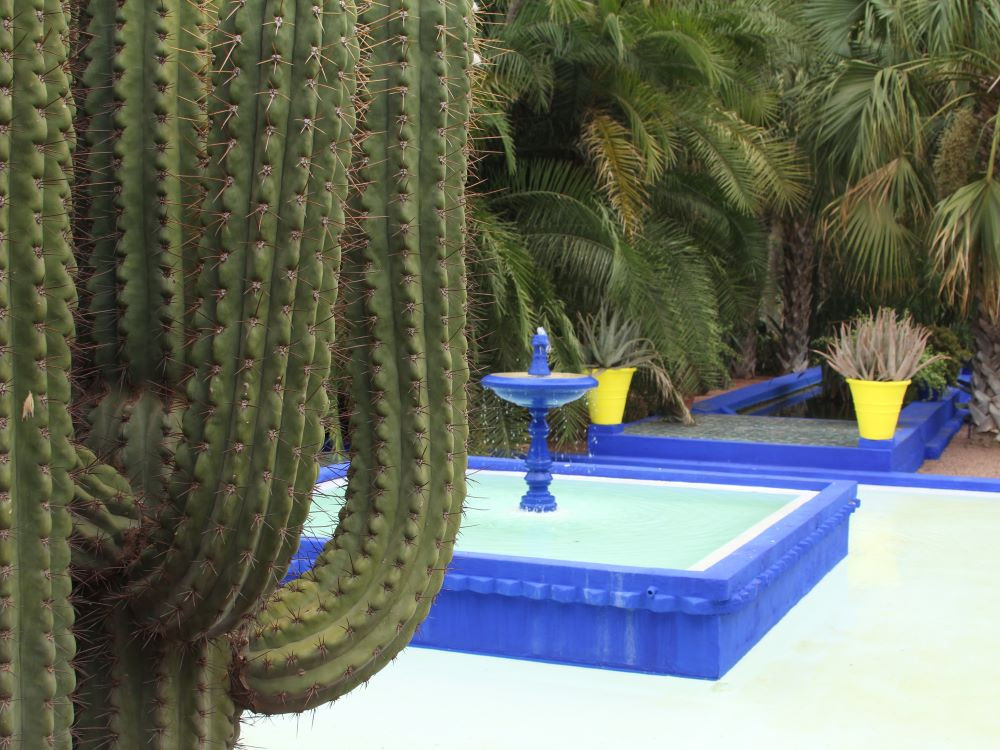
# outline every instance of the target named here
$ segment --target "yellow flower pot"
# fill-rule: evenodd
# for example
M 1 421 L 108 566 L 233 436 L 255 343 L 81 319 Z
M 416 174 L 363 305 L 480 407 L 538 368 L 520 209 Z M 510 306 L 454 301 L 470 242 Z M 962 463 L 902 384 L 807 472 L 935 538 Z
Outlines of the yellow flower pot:
M 847 382 L 851 390 L 858 422 L 860 438 L 872 440 L 891 440 L 895 432 L 905 393 L 911 381 L 866 381 L 847 378 Z
M 605 369 L 591 368 L 587 372 L 598 381 L 598 387 L 587 392 L 588 409 L 591 422 L 598 425 L 612 425 L 621 423 L 623 417 L 630 385 L 637 368 L 619 368 Z

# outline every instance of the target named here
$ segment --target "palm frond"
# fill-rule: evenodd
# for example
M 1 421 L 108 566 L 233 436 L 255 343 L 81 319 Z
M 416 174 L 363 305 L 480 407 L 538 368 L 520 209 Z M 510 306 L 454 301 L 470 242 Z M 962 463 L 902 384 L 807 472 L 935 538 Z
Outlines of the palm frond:
M 602 82 L 604 91 L 615 109 L 622 113 L 635 146 L 646 167 L 644 178 L 647 184 L 652 184 L 663 176 L 665 170 L 676 165 L 679 155 L 680 144 L 674 126 L 675 103 L 669 95 L 642 78 L 635 70 L 624 68 Z
M 913 230 L 929 209 L 931 191 L 912 160 L 900 157 L 888 162 L 856 182 L 829 206 L 824 218 L 823 227 L 828 241 L 838 250 L 858 281 L 870 280 L 872 285 L 890 289 L 911 285 L 917 280 L 914 270 L 919 237 Z
M 810 124 L 816 151 L 825 154 L 825 160 L 854 179 L 903 154 L 910 154 L 917 158 L 924 158 L 927 150 L 924 116 L 932 109 L 919 76 L 925 63 L 919 62 L 900 65 L 881 66 L 861 60 L 852 60 L 842 64 L 813 108 L 814 117 Z
M 623 227 L 628 234 L 633 234 L 639 229 L 647 203 L 645 184 L 646 165 L 630 136 L 630 131 L 617 120 L 605 112 L 595 111 L 584 121 L 581 131 L 581 144 L 595 167 L 599 185 L 619 217 Z
M 736 66 L 718 39 L 706 31 L 706 21 L 695 8 L 686 8 L 681 5 L 657 6 L 634 12 L 629 22 L 636 30 L 636 42 L 633 52 L 637 59 L 662 81 L 700 81 L 713 89 L 732 75 Z
M 804 198 L 808 172 L 804 160 L 791 144 L 773 137 L 767 131 L 744 122 L 730 113 L 707 108 L 699 113 L 684 113 L 682 127 L 687 135 L 686 141 L 692 153 L 732 205 L 747 214 L 752 214 L 773 204 L 782 209 L 801 203 Z
M 937 270 L 941 276 L 945 293 L 964 310 L 968 310 L 973 300 L 978 300 L 994 318 L 1000 313 L 1000 181 L 990 175 L 960 188 L 939 203 L 935 208 L 931 232 L 931 252 Z
M 810 29 L 816 42 L 825 50 L 834 54 L 845 56 L 850 53 L 855 34 L 864 17 L 867 0 L 805 0 L 799 9 L 804 26 Z

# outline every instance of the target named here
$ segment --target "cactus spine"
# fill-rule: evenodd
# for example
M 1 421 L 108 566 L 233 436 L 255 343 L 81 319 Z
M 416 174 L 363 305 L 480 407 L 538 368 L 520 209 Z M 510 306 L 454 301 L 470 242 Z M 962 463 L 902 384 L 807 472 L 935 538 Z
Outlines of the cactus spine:
M 362 8 L 368 86 L 358 90 L 359 20 L 350 0 L 0 0 L 0 748 L 233 748 L 241 711 L 301 711 L 337 697 L 369 677 L 406 645 L 441 585 L 461 517 L 465 466 L 464 182 L 472 24 L 470 0 L 394 0 Z M 353 454 L 348 497 L 338 530 L 312 572 L 279 588 L 307 516 L 326 415 L 340 276 L 347 279 L 351 349 Z M 358 144 L 356 219 L 340 270 L 352 145 Z M 80 318 L 84 351 L 71 356 L 76 302 L 74 235 L 87 290 Z M 69 47 L 82 46 L 76 175 Z M 71 375 L 82 394 L 76 433 L 70 409 Z M 359 129 L 354 111 L 359 98 L 365 115 Z

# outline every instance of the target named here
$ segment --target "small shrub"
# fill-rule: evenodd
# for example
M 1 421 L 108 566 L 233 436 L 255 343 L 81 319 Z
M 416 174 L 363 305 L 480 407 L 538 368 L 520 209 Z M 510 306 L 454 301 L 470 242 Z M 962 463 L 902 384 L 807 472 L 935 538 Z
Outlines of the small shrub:
M 681 395 L 676 388 L 664 362 L 649 339 L 642 337 L 639 322 L 623 317 L 617 310 L 613 311 L 603 304 L 596 313 L 586 316 L 579 316 L 578 333 L 585 365 L 598 371 L 615 368 L 637 368 L 647 379 L 663 403 L 671 405 L 685 424 L 694 424 L 693 419 Z
M 943 326 L 931 326 L 930 331 L 930 336 L 928 340 L 928 346 L 936 352 L 944 355 L 948 358 L 945 363 L 946 382 L 949 386 L 955 384 L 964 364 L 972 358 L 972 353 L 966 344 L 958 334 L 950 328 Z
M 578 329 L 585 365 L 590 368 L 605 369 L 648 366 L 657 359 L 656 351 L 649 340 L 641 336 L 640 326 L 637 321 L 626 319 L 617 310 L 613 311 L 603 305 L 597 312 L 591 315 L 579 317 Z
M 950 357 L 942 355 L 929 346 L 921 358 L 921 363 L 929 363 L 913 376 L 913 385 L 919 398 L 934 399 L 940 397 L 950 384 L 954 382 L 951 378 L 954 362 Z

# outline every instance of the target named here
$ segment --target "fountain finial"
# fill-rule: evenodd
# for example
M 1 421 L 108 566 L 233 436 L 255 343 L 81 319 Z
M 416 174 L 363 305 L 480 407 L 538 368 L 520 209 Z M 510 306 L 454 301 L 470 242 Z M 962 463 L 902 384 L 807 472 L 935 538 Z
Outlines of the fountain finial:
M 543 327 L 538 327 L 535 335 L 533 336 L 531 344 L 533 353 L 532 358 L 528 371 L 528 375 L 540 377 L 549 376 L 551 373 L 548 362 L 549 339 Z

